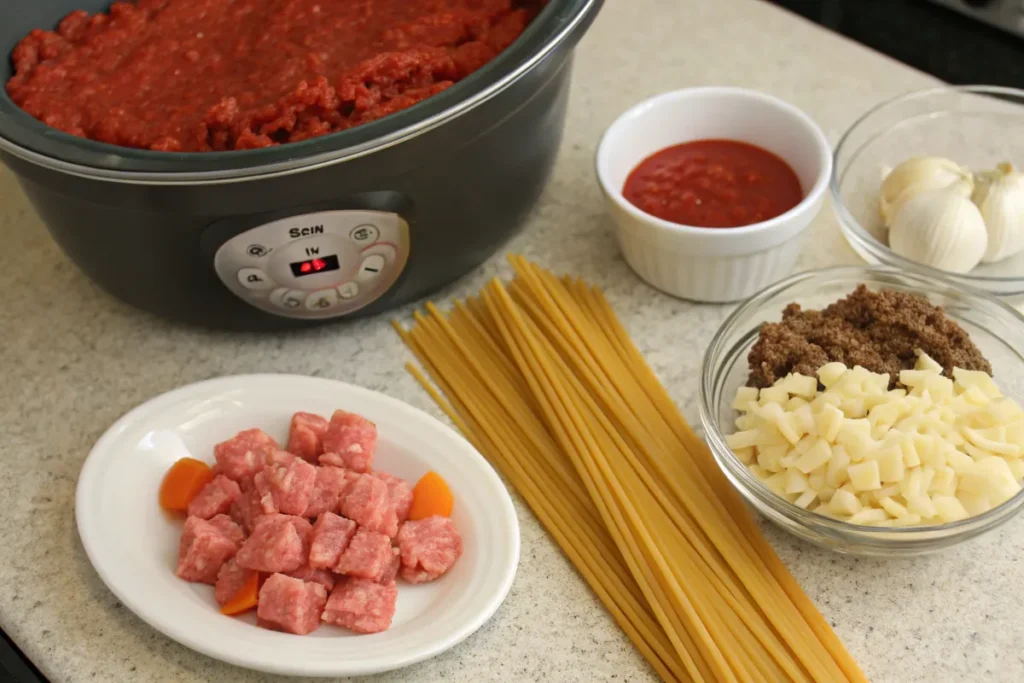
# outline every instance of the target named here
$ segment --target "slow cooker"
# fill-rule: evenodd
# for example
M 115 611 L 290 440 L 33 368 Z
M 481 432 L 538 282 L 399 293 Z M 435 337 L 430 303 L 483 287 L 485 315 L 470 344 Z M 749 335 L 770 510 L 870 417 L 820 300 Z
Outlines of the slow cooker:
M 181 322 L 223 328 L 256 330 L 311 325 L 381 311 L 424 296 L 475 268 L 511 237 L 537 199 L 553 164 L 564 126 L 573 48 L 598 12 L 603 0 L 551 0 L 515 43 L 482 68 L 446 90 L 410 108 L 345 131 L 276 147 L 232 152 L 174 153 L 124 148 L 78 138 L 47 127 L 18 108 L 0 88 L 0 158 L 10 168 L 56 241 L 78 267 L 109 293 L 138 308 Z M 7 54 L 33 28 L 53 26 L 71 10 L 104 11 L 110 0 L 46 0 L 31 3 L 9 2 L 0 7 L 0 49 Z M 7 83 L 12 67 L 7 59 L 0 67 L 0 81 Z

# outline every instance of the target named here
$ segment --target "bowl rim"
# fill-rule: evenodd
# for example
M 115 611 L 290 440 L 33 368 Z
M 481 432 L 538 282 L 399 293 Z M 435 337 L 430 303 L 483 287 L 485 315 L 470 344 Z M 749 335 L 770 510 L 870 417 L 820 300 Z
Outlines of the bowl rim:
M 892 106 L 919 99 L 923 100 L 933 96 L 953 94 L 1002 95 L 1017 98 L 1024 105 L 1024 89 L 1005 86 L 975 85 L 949 85 L 916 90 L 892 97 L 873 106 L 858 117 L 842 135 L 836 145 L 833 155 L 831 177 L 829 181 L 829 192 L 836 215 L 842 231 L 849 239 L 854 239 L 857 243 L 885 265 L 912 270 L 929 277 L 942 279 L 955 278 L 961 285 L 975 283 L 981 285 L 1015 284 L 1024 286 L 1024 276 L 987 276 L 941 270 L 900 256 L 878 240 L 852 215 L 842 198 L 840 187 L 840 175 L 839 156 L 853 135 L 868 119 Z
M 928 292 L 950 291 L 993 306 L 1024 327 L 1024 314 L 983 290 L 916 272 L 909 272 L 890 266 L 836 266 L 802 271 L 775 283 L 754 294 L 737 307 L 720 325 L 704 354 L 699 385 L 699 417 L 710 449 L 717 464 L 743 498 L 756 498 L 783 516 L 805 528 L 826 528 L 834 532 L 855 534 L 862 540 L 875 539 L 879 542 L 922 541 L 933 540 L 932 534 L 955 535 L 950 533 L 977 529 L 984 530 L 1019 513 L 1024 503 L 1024 487 L 1009 499 L 981 514 L 945 524 L 907 527 L 883 527 L 854 524 L 803 509 L 768 489 L 734 454 L 714 417 L 718 408 L 711 406 L 712 387 L 721 365 L 711 362 L 724 352 L 725 339 L 745 316 L 762 308 L 765 301 L 799 284 L 819 279 L 868 279 L 875 277 L 895 276 L 921 285 L 922 290 Z
M 758 90 L 728 86 L 701 86 L 662 92 L 635 103 L 619 115 L 603 132 L 596 149 L 594 163 L 597 177 L 604 194 L 634 219 L 668 232 L 689 235 L 727 235 L 739 237 L 770 231 L 783 225 L 802 214 L 815 209 L 828 187 L 833 171 L 833 155 L 827 138 L 818 124 L 803 110 L 782 99 Z M 801 124 L 803 129 L 814 142 L 818 153 L 820 168 L 813 185 L 797 205 L 776 217 L 749 225 L 727 228 L 713 228 L 680 224 L 657 217 L 644 211 L 625 199 L 620 188 L 611 184 L 606 176 L 604 158 L 614 136 L 620 135 L 636 123 L 635 119 L 646 112 L 678 100 L 715 97 L 722 95 L 731 95 L 759 101 L 782 110 Z

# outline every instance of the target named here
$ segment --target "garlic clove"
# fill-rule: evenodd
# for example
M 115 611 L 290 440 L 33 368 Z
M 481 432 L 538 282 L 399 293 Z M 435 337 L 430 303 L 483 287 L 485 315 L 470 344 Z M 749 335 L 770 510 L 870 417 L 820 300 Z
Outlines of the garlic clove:
M 988 245 L 982 260 L 987 263 L 995 262 L 1011 257 L 1024 249 L 1024 174 L 1015 170 L 1011 163 L 1002 163 L 995 170 L 978 174 L 978 183 L 971 197 L 983 216 L 988 234 Z
M 970 199 L 970 186 L 964 180 L 951 186 L 921 192 L 899 204 L 890 224 L 889 243 L 893 252 L 903 257 L 934 268 L 960 273 L 968 272 L 980 262 L 986 251 L 988 239 L 985 223 L 980 210 Z
M 880 208 L 884 222 L 889 226 L 899 206 L 920 193 L 949 187 L 956 184 L 960 192 L 966 192 L 966 196 L 970 195 L 974 185 L 972 174 L 968 169 L 945 157 L 928 156 L 911 158 L 901 163 L 886 175 L 882 183 L 880 199 Z

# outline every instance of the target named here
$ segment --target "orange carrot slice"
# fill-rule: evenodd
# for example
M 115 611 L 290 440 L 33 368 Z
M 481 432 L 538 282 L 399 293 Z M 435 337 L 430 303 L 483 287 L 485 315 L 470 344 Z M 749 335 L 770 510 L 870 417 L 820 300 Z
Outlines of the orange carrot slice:
M 251 572 L 245 582 L 239 589 L 220 609 L 221 613 L 227 615 L 234 615 L 239 614 L 257 606 L 258 602 L 259 580 L 260 576 L 258 572 Z
M 418 481 L 413 490 L 413 501 L 407 519 L 416 520 L 424 519 L 433 515 L 450 516 L 453 506 L 453 496 L 445 480 L 435 472 L 431 471 L 426 474 Z
M 211 468 L 204 462 L 191 458 L 183 458 L 174 463 L 164 477 L 159 492 L 159 502 L 164 509 L 172 511 L 187 511 L 188 505 L 204 486 L 213 479 L 214 475 Z

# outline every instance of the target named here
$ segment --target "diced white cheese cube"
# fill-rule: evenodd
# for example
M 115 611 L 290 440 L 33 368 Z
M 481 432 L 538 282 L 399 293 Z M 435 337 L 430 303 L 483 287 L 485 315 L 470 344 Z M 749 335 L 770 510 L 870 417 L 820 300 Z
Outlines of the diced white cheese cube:
M 863 462 L 849 465 L 846 471 L 851 483 L 856 491 L 869 491 L 876 490 L 881 488 L 881 483 L 879 466 L 877 460 L 868 460 Z
M 829 502 L 829 508 L 837 514 L 844 515 L 852 515 L 860 511 L 863 506 L 854 494 L 841 489 L 835 491 Z

